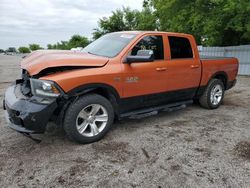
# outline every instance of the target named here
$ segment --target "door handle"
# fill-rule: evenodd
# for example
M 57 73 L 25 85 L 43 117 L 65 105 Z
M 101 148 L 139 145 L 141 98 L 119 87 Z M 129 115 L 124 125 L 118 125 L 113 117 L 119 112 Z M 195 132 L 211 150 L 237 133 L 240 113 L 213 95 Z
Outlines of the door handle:
M 190 67 L 193 69 L 198 68 L 199 68 L 199 65 L 191 65 Z
M 164 67 L 160 67 L 162 68 L 156 68 L 156 71 L 166 71 L 166 68 Z

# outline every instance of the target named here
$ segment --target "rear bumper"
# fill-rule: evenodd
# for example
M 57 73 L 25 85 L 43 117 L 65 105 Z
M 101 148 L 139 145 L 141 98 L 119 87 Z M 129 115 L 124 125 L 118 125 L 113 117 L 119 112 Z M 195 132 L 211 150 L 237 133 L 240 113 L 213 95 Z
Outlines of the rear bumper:
M 227 84 L 227 86 L 226 90 L 230 89 L 236 85 L 237 80 L 235 78 L 233 81 L 229 81 Z
M 34 96 L 29 98 L 21 94 L 18 90 L 20 90 L 20 84 L 15 84 L 6 89 L 4 100 L 3 103 L 3 107 L 5 111 L 5 116 L 9 127 L 19 132 L 24 133 L 44 133 L 48 122 L 53 113 L 57 107 L 57 103 L 55 99 L 47 104 L 38 103 L 43 99 L 35 97 Z

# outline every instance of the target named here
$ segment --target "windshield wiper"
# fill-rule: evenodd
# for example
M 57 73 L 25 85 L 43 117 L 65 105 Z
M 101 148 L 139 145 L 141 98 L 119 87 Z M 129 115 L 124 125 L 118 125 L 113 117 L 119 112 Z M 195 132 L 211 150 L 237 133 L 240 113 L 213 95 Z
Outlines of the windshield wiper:
M 100 56 L 100 55 L 90 52 L 86 52 L 89 54 L 93 55 Z
M 89 54 L 99 56 L 104 57 L 108 57 L 110 56 L 106 56 L 97 54 L 90 52 L 86 52 Z

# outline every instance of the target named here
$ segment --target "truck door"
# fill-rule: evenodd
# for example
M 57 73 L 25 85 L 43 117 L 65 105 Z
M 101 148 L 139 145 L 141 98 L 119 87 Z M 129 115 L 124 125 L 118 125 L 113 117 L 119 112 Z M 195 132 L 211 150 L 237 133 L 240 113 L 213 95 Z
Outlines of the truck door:
M 156 94 L 166 91 L 167 82 L 166 81 L 166 61 L 164 55 L 164 48 L 163 44 L 165 43 L 163 35 L 159 34 L 152 35 L 147 35 L 141 38 L 131 49 L 128 55 L 136 55 L 139 50 L 153 50 L 154 54 L 154 62 L 136 62 L 129 64 L 123 64 L 124 73 L 123 80 L 123 97 L 127 99 L 125 103 L 131 105 L 129 109 L 133 109 L 133 106 L 137 108 L 144 106 L 150 106 L 158 103 L 160 99 Z
M 201 66 L 199 56 L 195 57 L 195 52 L 196 51 L 192 50 L 197 48 L 195 42 L 191 44 L 190 41 L 195 39 L 190 38 L 175 36 L 168 36 L 169 46 L 168 48 L 170 53 L 170 58 L 167 62 L 167 92 L 173 93 L 170 98 L 172 102 L 174 101 L 192 99 L 194 96 L 199 85 L 201 76 Z

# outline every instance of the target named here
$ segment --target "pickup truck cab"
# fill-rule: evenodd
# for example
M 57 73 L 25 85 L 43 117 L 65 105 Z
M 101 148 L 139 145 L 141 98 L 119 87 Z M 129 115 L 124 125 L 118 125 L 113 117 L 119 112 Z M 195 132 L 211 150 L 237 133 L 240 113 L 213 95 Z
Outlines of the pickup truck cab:
M 35 51 L 23 59 L 21 63 L 22 73 L 22 79 L 18 80 L 6 90 L 4 104 L 7 119 L 11 128 L 24 134 L 43 133 L 49 120 L 62 125 L 69 138 L 80 143 L 89 143 L 101 139 L 109 130 L 115 118 L 119 119 L 127 117 L 133 118 L 142 117 L 162 111 L 178 109 L 193 101 L 197 101 L 201 106 L 210 109 L 218 108 L 224 98 L 224 92 L 235 85 L 238 68 L 238 60 L 234 58 L 222 58 L 208 57 L 200 58 L 194 37 L 188 34 L 161 32 L 130 31 L 110 33 L 103 36 L 90 44 L 81 51 L 47 50 Z

